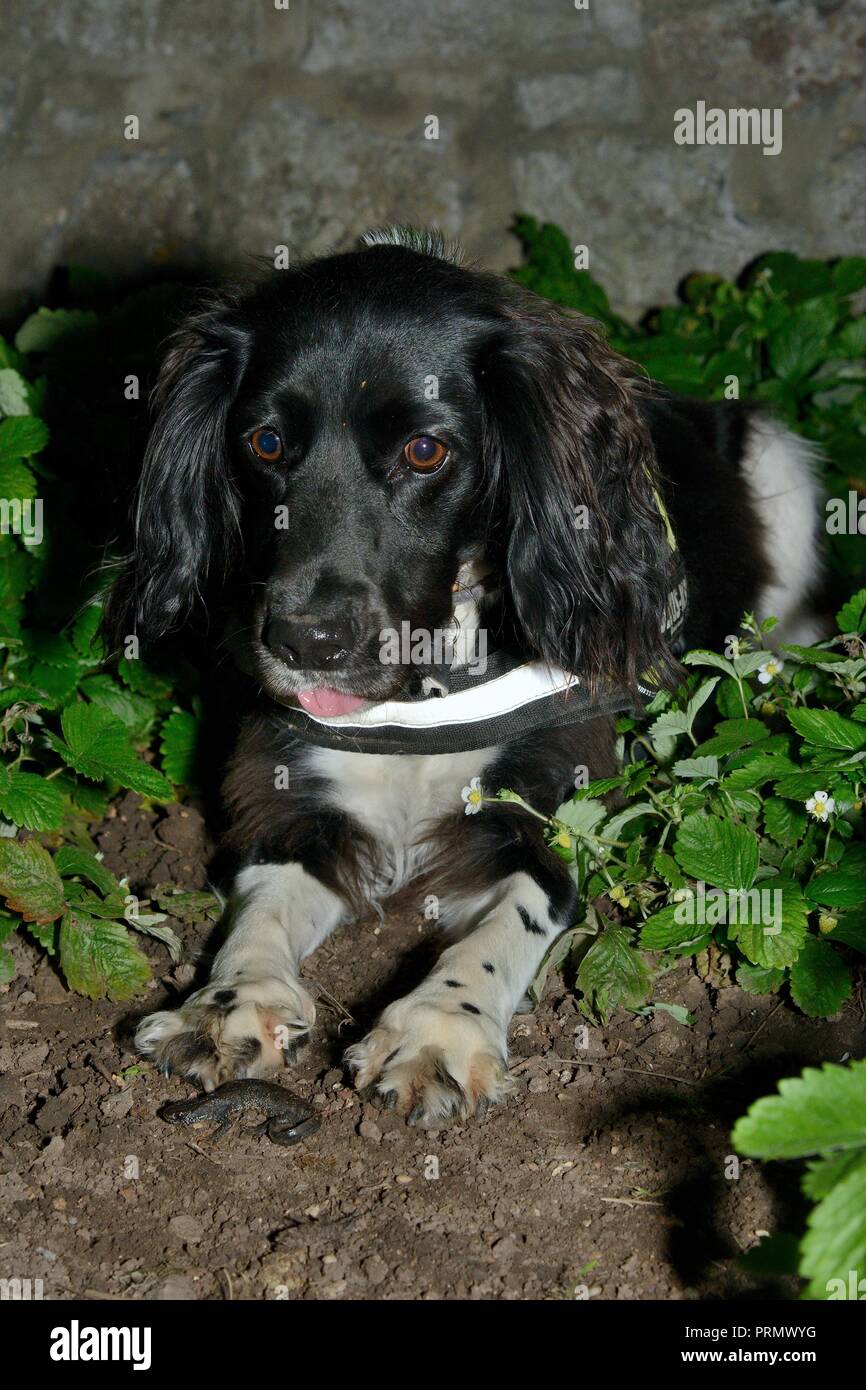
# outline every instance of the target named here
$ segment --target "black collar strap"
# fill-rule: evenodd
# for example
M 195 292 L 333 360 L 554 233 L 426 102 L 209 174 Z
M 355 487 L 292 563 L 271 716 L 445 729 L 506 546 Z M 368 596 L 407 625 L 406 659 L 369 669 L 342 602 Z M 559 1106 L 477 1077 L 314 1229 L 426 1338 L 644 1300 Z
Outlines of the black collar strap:
M 544 729 L 553 729 L 636 708 L 630 692 L 613 684 L 590 699 L 579 677 L 538 660 L 523 662 L 500 651 L 489 654 L 483 674 L 464 668 L 439 669 L 422 676 L 418 698 L 385 702 L 355 713 L 327 718 L 315 717 L 298 708 L 285 706 L 282 714 L 298 737 L 318 746 L 374 754 L 440 754 L 470 751 L 502 744 Z M 668 644 L 673 652 L 681 652 L 686 613 L 687 582 L 680 558 L 676 552 L 674 576 L 662 626 Z M 639 687 L 640 695 L 649 700 L 656 692 L 650 672 Z

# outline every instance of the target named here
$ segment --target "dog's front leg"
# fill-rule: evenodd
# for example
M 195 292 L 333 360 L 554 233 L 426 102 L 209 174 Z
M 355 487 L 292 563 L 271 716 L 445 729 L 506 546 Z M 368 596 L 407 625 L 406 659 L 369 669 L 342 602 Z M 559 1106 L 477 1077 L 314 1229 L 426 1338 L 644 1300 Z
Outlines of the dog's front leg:
M 136 1033 L 136 1047 L 166 1073 L 182 1072 L 209 1090 L 229 1079 L 262 1076 L 283 1064 L 294 1040 L 308 1031 L 316 1019 L 314 1002 L 297 977 L 300 963 L 349 914 L 345 902 L 298 863 L 270 864 L 247 867 L 238 875 L 228 911 L 229 936 L 216 957 L 208 985 L 190 996 L 179 1009 L 151 1014 L 142 1021 Z
M 387 1007 L 371 1034 L 348 1050 L 347 1059 L 360 1089 L 373 1084 L 389 1106 L 396 1105 L 407 1113 L 410 1123 L 433 1127 L 455 1117 L 463 1119 L 502 1097 L 507 1089 L 507 1028 L 552 941 L 573 919 L 574 895 L 566 878 L 548 866 L 537 874 L 531 870 L 512 872 L 486 893 L 479 918 L 477 901 L 468 897 L 456 906 L 456 917 L 476 917 L 477 923 L 467 935 L 444 951 L 431 975 L 410 994 Z M 551 854 L 539 846 L 539 856 Z

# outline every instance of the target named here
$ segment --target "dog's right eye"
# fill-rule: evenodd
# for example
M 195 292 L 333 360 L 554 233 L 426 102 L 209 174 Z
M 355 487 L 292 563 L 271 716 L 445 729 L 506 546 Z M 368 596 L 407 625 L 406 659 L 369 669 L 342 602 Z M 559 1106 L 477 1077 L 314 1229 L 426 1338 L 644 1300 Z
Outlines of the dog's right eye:
M 256 457 L 263 461 L 271 463 L 278 462 L 283 456 L 283 445 L 280 436 L 273 430 L 266 428 L 259 428 L 254 431 L 249 438 L 249 446 Z

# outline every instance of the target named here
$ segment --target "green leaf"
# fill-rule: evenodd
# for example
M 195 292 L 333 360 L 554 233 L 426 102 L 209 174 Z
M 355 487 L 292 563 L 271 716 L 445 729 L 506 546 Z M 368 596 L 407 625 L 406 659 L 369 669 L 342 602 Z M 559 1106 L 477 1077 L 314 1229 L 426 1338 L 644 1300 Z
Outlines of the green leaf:
M 24 377 L 14 369 L 7 367 L 0 369 L 0 415 L 9 416 L 26 416 L 31 413 L 29 404 L 27 383 Z
M 647 815 L 657 817 L 661 814 L 652 804 L 643 802 L 627 806 L 611 818 L 604 827 L 604 838 L 614 840 L 618 839 L 623 828 L 634 819 Z
M 801 1246 L 800 1272 L 809 1282 L 804 1292 L 806 1298 L 850 1297 L 850 1273 L 855 1270 L 854 1285 L 856 1291 L 866 1262 L 866 1154 L 863 1160 L 838 1181 L 829 1193 L 810 1213 Z
M 740 767 L 735 768 L 725 779 L 723 785 L 726 790 L 750 790 L 763 785 L 797 769 L 797 764 L 783 755 L 773 755 L 762 751 L 762 744 L 755 750 L 749 750 L 749 756 Z
M 19 353 L 45 352 L 54 347 L 63 337 L 91 329 L 98 323 L 97 315 L 91 311 L 60 309 L 54 310 L 42 307 L 27 318 L 15 336 L 15 346 Z
M 186 923 L 195 924 L 208 920 L 215 921 L 221 916 L 222 907 L 218 898 L 212 893 L 205 891 L 186 891 L 188 892 L 167 893 L 157 897 L 158 906 L 168 914 Z
M 698 747 L 695 751 L 695 756 L 720 756 L 743 749 L 766 739 L 770 735 L 767 726 L 760 721 L 749 718 L 735 718 L 723 721 L 716 725 L 714 736 Z
M 9 503 L 31 501 L 36 498 L 39 490 L 35 477 L 23 459 L 7 458 L 0 460 L 0 496 L 7 499 Z M 28 529 L 35 535 L 38 518 L 33 511 L 28 512 L 22 505 L 20 522 L 15 513 L 16 509 L 10 508 L 10 527 L 16 532 L 26 533 Z
M 682 888 L 685 884 L 685 877 L 681 872 L 673 856 L 662 850 L 657 850 L 653 858 L 653 868 L 656 874 L 660 877 L 674 890 Z
M 40 452 L 49 441 L 49 429 L 42 421 L 30 416 L 15 416 L 0 421 L 0 460 L 25 458 Z
M 12 767 L 0 766 L 0 812 L 9 821 L 32 830 L 47 830 L 59 828 L 63 823 L 65 811 L 63 796 L 57 787 L 42 776 Z
M 5 898 L 10 909 L 19 913 L 25 921 L 43 925 L 51 922 L 61 915 L 64 907 L 64 886 L 48 852 L 32 837 L 23 843 L 5 839 L 0 840 L 0 893 Z
M 590 836 L 607 814 L 607 810 L 601 801 L 590 799 L 579 801 L 569 801 L 561 805 L 554 814 L 554 819 L 561 821 L 578 836 Z
M 814 1201 L 820 1200 L 828 1194 L 840 1179 L 866 1162 L 866 1153 L 854 1149 L 810 1161 L 801 1182 L 803 1193 Z
M 827 341 L 839 316 L 839 303 L 835 295 L 822 295 L 799 305 L 784 317 L 778 329 L 769 336 L 768 352 L 771 369 L 782 381 L 796 383 L 807 377 L 824 357 Z
M 838 1012 L 852 992 L 851 972 L 833 947 L 823 939 L 809 935 L 804 942 L 790 972 L 791 995 L 798 1007 L 810 1017 L 828 1017 Z
M 786 711 L 787 717 L 798 733 L 808 742 L 816 746 L 856 751 L 866 746 L 866 729 L 863 725 L 832 710 L 792 709 Z
M 193 714 L 178 710 L 172 713 L 163 725 L 161 741 L 162 766 L 165 773 L 176 785 L 188 786 L 193 782 L 197 748 L 200 736 L 200 724 Z M 592 805 L 599 803 L 587 802 L 581 804 Z
M 99 636 L 99 631 L 103 614 L 101 606 L 97 603 L 90 603 L 81 610 L 74 623 L 72 633 L 73 645 L 79 657 L 93 665 L 99 665 L 105 658 L 104 646 Z
M 866 911 L 855 912 L 848 913 L 839 919 L 832 931 L 826 934 L 826 939 L 843 944 L 866 955 Z
M 738 985 L 748 993 L 761 996 L 773 994 L 779 990 L 786 977 L 785 968 L 758 966 L 744 959 L 738 966 L 736 976 Z
M 866 588 L 858 590 L 839 611 L 836 616 L 836 621 L 839 633 L 866 633 Z
M 858 256 L 840 258 L 832 269 L 833 282 L 837 292 L 843 295 L 849 295 L 855 293 L 866 286 L 866 258 Z
M 70 911 L 63 916 L 60 932 L 60 960 L 65 977 L 71 989 L 91 999 L 108 998 L 116 1002 L 128 1000 L 150 980 L 150 967 L 146 957 L 135 945 L 126 927 L 120 923 L 100 920 L 77 911 Z
M 824 872 L 815 874 L 804 890 L 810 902 L 831 907 L 857 907 L 866 903 L 866 857 L 860 844 L 850 848 L 836 867 Z
M 647 1002 L 651 984 L 651 973 L 640 952 L 632 946 L 630 929 L 617 924 L 609 923 L 589 949 L 581 962 L 576 981 L 577 987 L 582 994 L 581 1007 L 586 1016 L 596 1016 L 605 1024 L 619 1005 L 634 1010 Z
M 63 710 L 61 719 L 65 745 L 55 738 L 54 745 L 61 757 L 78 772 L 94 781 L 101 781 L 108 777 L 143 795 L 163 800 L 173 799 L 172 786 L 157 770 L 140 760 L 132 749 L 127 731 L 123 723 L 108 711 L 94 705 L 76 703 Z
M 0 985 L 6 984 L 13 979 L 15 974 L 14 959 L 9 951 L 5 947 L 0 949 Z
M 117 662 L 117 671 L 120 678 L 131 690 L 158 702 L 165 700 L 171 693 L 171 686 L 166 679 L 146 666 L 142 661 L 123 658 Z
M 67 844 L 57 851 L 54 861 L 57 870 L 64 878 L 83 878 L 89 881 L 104 895 L 120 892 L 120 887 L 116 878 L 94 853 L 80 846 Z
M 686 779 L 702 779 L 706 778 L 717 780 L 719 767 L 718 758 L 714 756 L 697 756 L 676 761 L 673 766 L 673 775 Z
M 791 805 L 783 799 L 772 797 L 764 802 L 764 824 L 766 833 L 779 843 L 787 847 L 797 844 L 806 831 L 807 819 L 805 809 Z
M 807 1068 L 800 1076 L 780 1081 L 777 1095 L 764 1097 L 754 1103 L 734 1127 L 732 1138 L 737 1150 L 749 1156 L 769 1160 L 797 1158 L 866 1146 L 866 1058 L 843 1066 L 826 1063 L 821 1069 Z
M 686 817 L 678 829 L 674 850 L 677 862 L 688 876 L 715 886 L 726 888 L 750 888 L 758 865 L 758 848 L 755 835 L 739 824 L 698 813 Z
M 154 701 L 121 685 L 109 674 L 103 673 L 87 677 L 81 682 L 80 689 L 92 703 L 108 710 L 123 722 L 129 731 L 133 742 L 143 741 L 150 742 L 147 737 L 156 717 L 156 705 Z
M 752 891 L 749 899 L 736 903 L 736 919 L 728 922 L 728 934 L 752 964 L 769 969 L 777 969 L 792 965 L 797 958 L 807 937 L 806 923 L 808 908 L 798 883 L 791 879 L 775 877 L 762 880 Z
M 701 941 L 707 930 L 706 925 L 682 920 L 686 914 L 682 909 L 688 904 L 682 903 L 667 905 L 649 917 L 643 924 L 640 935 L 640 944 L 643 949 L 657 951 L 676 949 Z

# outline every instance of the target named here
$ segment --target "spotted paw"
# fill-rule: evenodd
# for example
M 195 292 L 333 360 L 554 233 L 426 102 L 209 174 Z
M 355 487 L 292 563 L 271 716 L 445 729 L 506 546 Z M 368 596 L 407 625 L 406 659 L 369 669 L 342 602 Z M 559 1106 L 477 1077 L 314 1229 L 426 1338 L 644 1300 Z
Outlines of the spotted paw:
M 284 1065 L 297 1039 L 310 1030 L 315 1020 L 315 1004 L 300 983 L 289 984 L 272 978 L 231 984 L 213 983 L 191 995 L 179 1009 L 151 1014 L 142 1020 L 135 1034 L 136 1048 L 166 1074 L 179 1073 L 190 1077 L 208 1091 L 230 1079 L 264 1076 Z
M 345 1060 L 352 1072 L 355 1086 L 361 1090 L 374 1086 L 388 1108 L 396 1108 L 407 1115 L 409 1123 L 432 1129 L 453 1119 L 464 1120 L 502 1098 L 508 1088 L 506 1073 L 506 1046 L 497 1024 L 483 1015 L 476 1017 L 410 998 L 396 1002 L 385 1011 L 379 1024 L 362 1040 L 348 1049 Z

